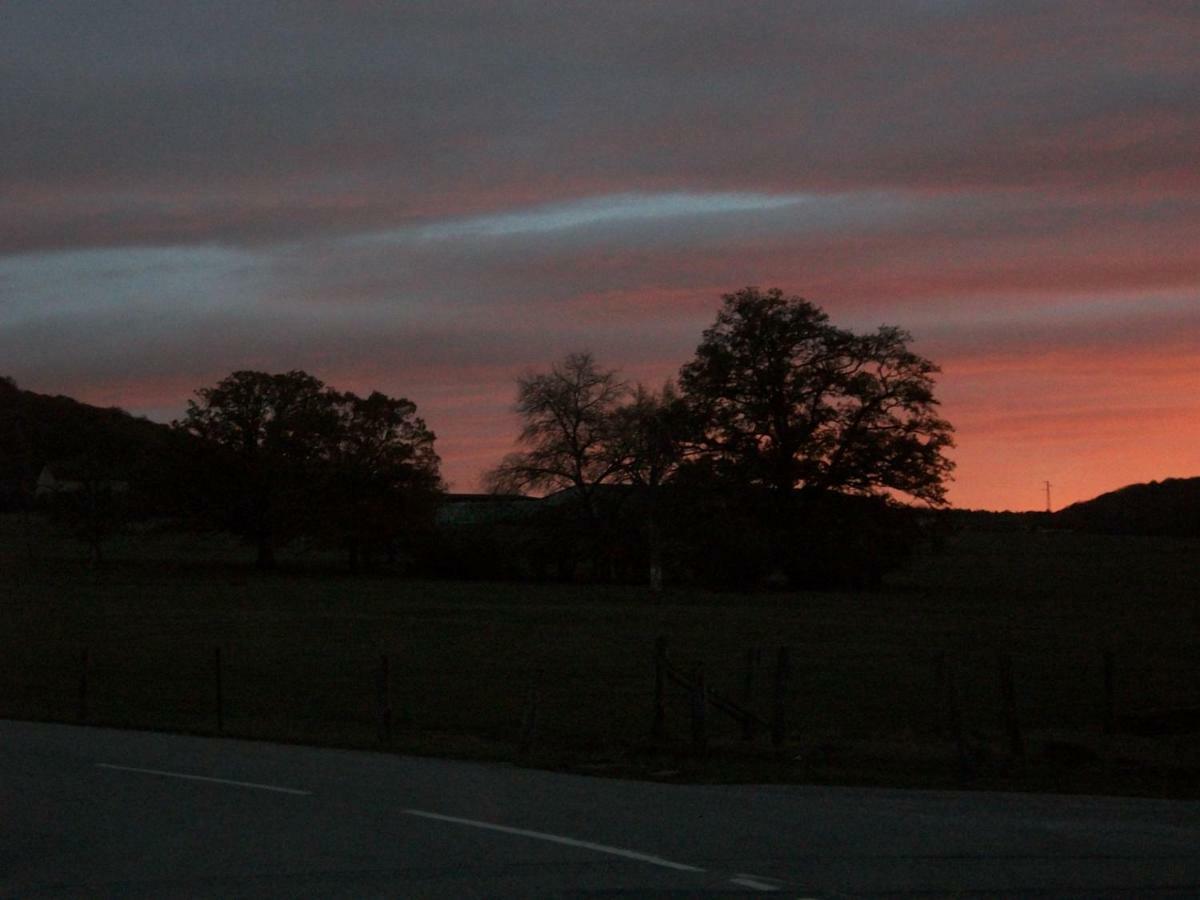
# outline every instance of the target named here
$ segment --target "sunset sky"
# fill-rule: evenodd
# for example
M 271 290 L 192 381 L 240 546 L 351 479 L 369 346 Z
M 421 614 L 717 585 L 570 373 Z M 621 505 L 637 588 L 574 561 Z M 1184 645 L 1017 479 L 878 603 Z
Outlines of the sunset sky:
M 444 474 L 455 490 L 476 490 L 478 474 L 512 448 L 514 377 L 584 348 L 631 378 L 657 385 L 690 357 L 724 293 L 745 285 L 778 286 L 823 306 L 836 324 L 863 330 L 894 323 L 914 334 L 914 349 L 940 363 L 943 413 L 957 427 L 955 505 L 1002 509 L 1040 508 L 1049 479 L 1057 507 L 1134 481 L 1200 475 L 1200 3 L 1146 0 L 881 0 L 874 2 L 479 3 L 7 0 L 0 8 L 0 370 L 23 386 L 170 421 L 193 390 L 239 368 L 309 371 L 338 388 L 409 396 L 437 433 Z

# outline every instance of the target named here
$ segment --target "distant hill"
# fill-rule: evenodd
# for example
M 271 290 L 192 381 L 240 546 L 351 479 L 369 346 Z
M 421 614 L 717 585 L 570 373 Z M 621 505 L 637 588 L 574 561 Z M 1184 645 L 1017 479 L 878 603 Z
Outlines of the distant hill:
M 1175 478 L 1128 486 L 1064 508 L 1052 516 L 1054 526 L 1082 531 L 1114 534 L 1200 536 L 1200 477 Z
M 133 416 L 121 409 L 95 407 L 64 396 L 53 396 L 22 390 L 10 379 L 0 377 L 0 492 L 11 493 L 26 489 L 47 463 L 66 463 L 86 459 L 111 471 L 114 477 L 131 478 L 164 453 L 176 438 L 170 427 Z

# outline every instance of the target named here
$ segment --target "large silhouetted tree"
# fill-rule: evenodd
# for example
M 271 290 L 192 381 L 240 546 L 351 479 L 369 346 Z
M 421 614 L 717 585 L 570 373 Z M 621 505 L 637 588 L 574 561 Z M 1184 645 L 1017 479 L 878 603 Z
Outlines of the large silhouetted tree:
M 312 511 L 312 491 L 320 460 L 337 428 L 337 415 L 322 381 L 300 370 L 279 374 L 243 370 L 232 373 L 214 386 L 198 389 L 179 427 L 200 438 L 217 452 L 216 458 L 206 461 L 208 481 L 207 487 L 228 525 L 247 536 L 256 546 L 258 567 L 273 567 L 277 541 L 301 530 Z
M 894 492 L 933 504 L 944 503 L 945 485 L 953 466 L 944 453 L 952 444 L 952 426 L 938 415 L 934 389 L 935 364 L 908 349 L 909 334 L 892 326 L 862 335 L 833 326 L 822 309 L 801 298 L 748 287 L 725 296 L 715 324 L 705 331 L 694 360 L 683 367 L 680 383 L 690 404 L 705 423 L 701 445 L 719 472 L 750 487 L 763 486 L 780 495 L 829 492 L 878 495 Z
M 201 480 L 223 522 L 255 542 L 260 568 L 273 566 L 275 546 L 281 541 L 298 535 L 345 548 L 354 564 L 378 551 L 392 552 L 400 538 L 426 528 L 431 523 L 441 482 L 433 435 L 411 401 L 374 392 L 365 398 L 327 388 L 320 380 L 300 370 L 279 374 L 238 370 L 212 387 L 199 389 L 179 427 L 200 438 L 211 454 L 196 463 L 205 471 Z
M 682 474 L 692 514 L 677 518 L 697 570 L 708 570 L 712 579 L 748 583 L 781 577 L 794 584 L 872 583 L 905 558 L 915 538 L 909 515 L 895 500 L 904 498 L 940 506 L 953 465 L 944 453 L 952 446 L 952 426 L 940 417 L 934 391 L 937 366 L 909 349 L 910 335 L 887 325 L 864 335 L 834 326 L 820 308 L 801 298 L 749 287 L 724 296 L 715 324 L 705 331 L 694 359 L 682 368 L 680 385 L 700 427 L 689 465 Z M 707 509 L 731 525 L 721 532 L 692 527 Z

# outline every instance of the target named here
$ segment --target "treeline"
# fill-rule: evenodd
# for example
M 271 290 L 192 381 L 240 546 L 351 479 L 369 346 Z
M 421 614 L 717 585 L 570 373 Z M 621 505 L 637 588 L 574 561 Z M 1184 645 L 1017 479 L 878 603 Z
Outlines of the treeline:
M 42 465 L 60 462 L 62 479 L 52 494 L 54 513 L 101 554 L 104 537 L 133 515 L 231 531 L 253 544 L 260 567 L 273 566 L 278 548 L 297 542 L 343 552 L 354 567 L 387 560 L 454 576 L 648 580 L 656 589 L 669 579 L 721 585 L 845 584 L 873 581 L 904 558 L 918 531 L 914 506 L 941 507 L 950 470 L 951 426 L 937 415 L 933 363 L 909 350 L 907 333 L 888 326 L 862 335 L 834 326 L 822 310 L 801 298 L 751 287 L 724 296 L 717 318 L 677 377 L 657 390 L 630 384 L 586 353 L 571 354 L 545 372 L 532 372 L 518 380 L 519 447 L 486 476 L 491 493 L 460 517 L 443 515 L 456 501 L 445 496 L 432 434 L 408 399 L 340 392 L 303 371 L 275 374 L 242 370 L 196 392 L 183 418 L 167 427 L 58 398 L 38 398 L 6 382 L 0 389 L 3 476 L 19 506 L 31 502 Z

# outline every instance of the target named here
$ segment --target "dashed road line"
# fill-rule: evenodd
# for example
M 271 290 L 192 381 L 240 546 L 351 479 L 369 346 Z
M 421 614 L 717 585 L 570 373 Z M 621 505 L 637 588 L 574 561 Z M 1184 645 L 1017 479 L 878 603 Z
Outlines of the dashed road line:
M 310 791 L 296 789 L 264 784 L 226 779 L 190 774 L 104 763 L 95 763 L 96 767 L 100 768 L 166 777 L 187 780 L 206 782 L 293 795 L 312 796 Z
M 555 834 L 414 809 L 404 809 L 407 815 L 519 836 L 616 856 L 679 871 L 705 873 L 704 868 L 669 860 L 655 855 L 620 847 L 592 842 Z M 162 770 L 105 763 L 95 763 L 97 768 L 185 780 L 196 781 L 299 796 L 312 796 L 310 791 L 267 784 Z M 780 891 L 780 883 L 769 881 L 764 877 L 743 873 L 739 873 L 728 879 L 730 883 L 764 892 Z
M 704 872 L 703 868 L 672 861 L 657 856 L 623 848 L 581 840 L 549 833 L 507 826 L 413 809 L 405 809 L 404 813 L 414 816 L 525 837 L 563 845 L 581 848 L 643 862 L 679 871 Z

